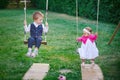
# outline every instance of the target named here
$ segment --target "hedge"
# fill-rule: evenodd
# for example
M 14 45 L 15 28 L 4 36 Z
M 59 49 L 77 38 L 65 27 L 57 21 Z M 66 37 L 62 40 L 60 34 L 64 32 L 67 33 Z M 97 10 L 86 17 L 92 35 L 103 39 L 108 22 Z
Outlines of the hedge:
M 120 20 L 120 0 L 100 0 L 100 4 L 99 8 L 100 6 L 99 13 L 99 20 L 107 22 L 116 23 L 118 23 Z M 65 1 L 57 0 L 49 0 L 49 10 L 52 11 L 63 13 L 66 13 L 70 15 L 75 15 L 76 11 L 76 0 L 63 0 Z M 79 12 L 79 16 L 87 18 L 96 20 L 97 12 L 97 0 L 78 0 Z M 46 3 L 46 0 L 31 0 L 32 4 L 37 8 L 46 10 L 45 9 Z
M 9 3 L 9 0 L 0 0 L 0 9 L 3 9 L 7 7 Z

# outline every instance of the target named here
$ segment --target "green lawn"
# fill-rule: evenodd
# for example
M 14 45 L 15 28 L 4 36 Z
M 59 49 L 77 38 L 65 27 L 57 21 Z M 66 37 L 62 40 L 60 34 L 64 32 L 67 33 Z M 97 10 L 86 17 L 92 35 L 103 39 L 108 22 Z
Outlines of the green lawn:
M 49 28 L 49 32 L 47 35 L 47 39 L 48 45 L 41 45 L 41 47 L 39 50 L 39 55 L 35 58 L 30 58 L 25 56 L 25 55 L 27 51 L 27 45 L 23 44 L 24 37 L 23 24 L 24 14 L 23 10 L 0 10 L 0 80 L 21 80 L 25 73 L 33 63 L 46 63 L 50 64 L 50 69 L 47 75 L 44 80 L 56 80 L 60 73 L 59 70 L 62 69 L 69 69 L 73 72 L 65 74 L 64 74 L 67 78 L 67 80 L 81 80 L 81 71 L 80 66 L 81 62 L 78 54 L 76 54 L 76 46 L 77 48 L 76 41 L 76 26 L 75 17 L 64 14 L 49 12 L 48 17 Z M 96 63 L 100 66 L 103 72 L 104 76 L 104 80 L 120 80 L 119 76 L 120 72 L 120 42 L 119 44 L 120 38 L 120 31 L 117 33 L 114 39 L 111 44 L 112 45 L 107 45 L 108 42 L 113 32 L 117 25 L 105 23 L 103 22 L 99 22 L 99 27 L 98 34 L 99 36 L 97 42 L 97 46 L 99 50 L 99 54 L 100 56 L 96 59 Z M 82 29 L 87 26 L 88 26 L 92 27 L 94 32 L 95 32 L 96 28 L 96 21 L 89 20 L 87 19 L 79 18 L 79 36 L 83 35 L 82 34 Z M 32 23 L 32 13 L 37 10 L 27 10 L 27 19 L 28 23 Z

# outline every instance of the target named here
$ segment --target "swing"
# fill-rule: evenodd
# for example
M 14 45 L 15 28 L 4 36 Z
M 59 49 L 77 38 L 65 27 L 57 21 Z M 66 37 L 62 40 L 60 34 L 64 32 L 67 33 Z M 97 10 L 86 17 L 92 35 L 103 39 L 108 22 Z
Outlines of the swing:
M 90 64 L 85 64 L 84 68 L 81 64 L 81 70 L 82 80 L 104 80 L 104 77 L 102 71 L 99 66 L 99 65 L 96 64 L 92 69 Z M 76 37 L 78 37 L 78 0 L 76 0 L 76 26 L 77 30 L 76 28 L 77 32 Z M 99 11 L 99 4 L 100 0 L 98 0 L 97 7 L 97 17 L 96 28 L 96 32 L 98 32 L 98 25 Z M 77 49 L 78 47 L 78 42 L 77 44 Z
M 48 9 L 48 0 L 46 0 L 46 15 L 45 13 L 46 23 L 47 21 Z M 47 45 L 46 37 L 46 33 L 44 33 L 44 39 L 45 40 L 41 41 L 41 44 Z M 26 20 L 26 0 L 24 0 L 24 5 L 25 5 L 24 9 L 24 13 L 25 17 L 24 15 L 25 22 Z M 24 44 L 28 44 L 28 41 L 26 37 L 26 32 L 24 30 Z M 34 42 L 33 44 L 35 44 Z
M 78 37 L 78 0 L 76 0 L 76 30 L 77 32 L 76 32 L 77 34 L 76 34 L 76 38 Z M 99 2 L 100 2 L 100 0 L 97 1 L 97 21 L 96 21 L 96 32 L 98 33 L 98 19 L 99 19 Z M 77 49 L 78 49 L 78 42 L 77 42 Z M 77 50 L 76 51 L 77 51 Z M 78 53 L 78 52 L 77 52 Z

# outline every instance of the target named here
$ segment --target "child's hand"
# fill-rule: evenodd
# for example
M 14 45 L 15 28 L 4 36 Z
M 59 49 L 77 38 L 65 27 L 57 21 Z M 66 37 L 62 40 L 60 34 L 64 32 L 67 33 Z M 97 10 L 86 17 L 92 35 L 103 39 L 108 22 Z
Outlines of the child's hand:
M 97 31 L 95 34 L 96 35 L 98 35 Z
M 24 21 L 24 26 L 26 26 L 27 25 L 27 21 L 25 19 Z
M 45 22 L 46 27 L 48 27 L 48 22 Z

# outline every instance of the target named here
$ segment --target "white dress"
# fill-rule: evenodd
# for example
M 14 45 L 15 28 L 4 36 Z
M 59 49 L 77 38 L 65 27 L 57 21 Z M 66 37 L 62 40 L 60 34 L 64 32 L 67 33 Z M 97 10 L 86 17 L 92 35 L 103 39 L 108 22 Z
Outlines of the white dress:
M 78 48 L 78 51 L 80 55 L 81 60 L 82 59 L 95 59 L 98 55 L 98 50 L 96 46 L 95 42 L 93 42 L 88 39 L 87 40 L 85 44 L 82 42 L 81 47 L 82 48 Z

